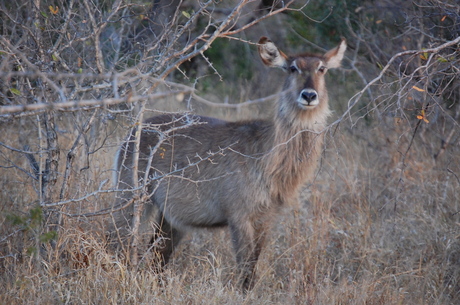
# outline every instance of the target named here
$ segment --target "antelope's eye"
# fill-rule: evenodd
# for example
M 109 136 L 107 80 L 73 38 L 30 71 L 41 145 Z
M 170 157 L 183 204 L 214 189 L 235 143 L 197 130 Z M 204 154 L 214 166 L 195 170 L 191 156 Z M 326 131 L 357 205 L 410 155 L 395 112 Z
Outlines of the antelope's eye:
M 290 68 L 289 67 L 291 73 L 297 72 L 298 70 L 296 66 L 295 65 L 291 65 Z
M 324 66 L 320 66 L 318 69 L 318 71 L 321 73 L 323 73 L 328 69 Z

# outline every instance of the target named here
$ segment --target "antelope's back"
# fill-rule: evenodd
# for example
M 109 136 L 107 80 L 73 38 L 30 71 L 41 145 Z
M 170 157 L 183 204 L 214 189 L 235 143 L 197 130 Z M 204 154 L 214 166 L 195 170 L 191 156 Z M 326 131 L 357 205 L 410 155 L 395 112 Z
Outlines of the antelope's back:
M 267 152 L 271 140 L 270 136 L 272 126 L 269 122 L 261 120 L 240 122 L 228 122 L 218 119 L 200 116 L 191 116 L 175 117 L 171 115 L 162 115 L 147 120 L 141 136 L 138 170 L 140 179 L 144 179 L 151 149 L 156 146 L 161 137 L 162 143 L 157 147 L 151 163 L 149 175 L 151 182 L 148 190 L 153 193 L 152 202 L 161 208 L 166 218 L 175 226 L 180 227 L 188 226 L 203 227 L 226 225 L 230 217 L 238 217 L 238 211 L 246 214 L 255 207 L 247 206 L 248 201 L 268 200 L 259 165 L 262 156 Z M 125 178 L 123 181 L 130 181 L 128 175 L 133 175 L 129 171 L 133 161 L 134 143 L 134 135 L 121 149 L 119 158 L 118 167 Z

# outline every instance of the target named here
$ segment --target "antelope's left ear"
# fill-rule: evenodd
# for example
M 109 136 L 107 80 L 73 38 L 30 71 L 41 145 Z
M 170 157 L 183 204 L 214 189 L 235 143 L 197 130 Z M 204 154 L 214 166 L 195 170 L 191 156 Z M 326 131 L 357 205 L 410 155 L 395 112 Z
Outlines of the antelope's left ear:
M 331 50 L 327 52 L 324 56 L 326 60 L 327 64 L 327 68 L 336 68 L 340 67 L 341 63 L 342 60 L 347 47 L 345 38 L 344 40 L 343 38 L 341 42 L 338 46 Z

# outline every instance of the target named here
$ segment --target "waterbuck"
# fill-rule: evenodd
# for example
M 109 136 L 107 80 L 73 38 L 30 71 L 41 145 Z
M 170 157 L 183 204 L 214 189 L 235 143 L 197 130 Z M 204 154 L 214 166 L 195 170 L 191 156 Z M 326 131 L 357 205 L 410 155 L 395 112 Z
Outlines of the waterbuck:
M 346 49 L 345 39 L 335 48 L 322 55 L 310 54 L 287 56 L 277 48 L 273 42 L 266 37 L 259 39 L 258 49 L 261 60 L 268 67 L 282 68 L 287 74 L 273 119 L 230 122 L 210 117 L 187 115 L 161 115 L 146 120 L 140 133 L 140 142 L 134 141 L 139 132 L 134 131 L 118 152 L 116 163 L 117 180 L 120 188 L 129 189 L 141 183 L 148 184 L 148 199 L 140 217 L 140 236 L 148 234 L 161 265 L 166 264 L 171 254 L 183 235 L 192 228 L 229 226 L 238 266 L 240 286 L 245 290 L 250 289 L 254 283 L 254 270 L 268 229 L 281 208 L 297 201 L 300 188 L 314 175 L 321 152 L 326 120 L 330 113 L 324 77 L 328 69 L 339 67 Z M 125 208 L 114 212 L 113 222 L 119 241 L 130 234 L 133 224 L 134 205 L 125 204 Z M 137 169 L 139 181 L 133 181 L 133 172 Z

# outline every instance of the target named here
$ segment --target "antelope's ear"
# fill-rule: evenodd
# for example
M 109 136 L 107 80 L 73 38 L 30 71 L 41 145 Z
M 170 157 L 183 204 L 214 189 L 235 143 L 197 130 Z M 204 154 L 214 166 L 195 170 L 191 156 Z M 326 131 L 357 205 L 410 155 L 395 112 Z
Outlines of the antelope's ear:
M 341 42 L 338 46 L 331 50 L 327 52 L 324 56 L 326 60 L 327 64 L 327 68 L 336 68 L 340 67 L 341 63 L 342 60 L 347 47 L 345 38 L 344 40 L 343 38 Z
M 279 50 L 276 46 L 269 38 L 265 37 L 261 37 L 258 43 L 258 50 L 262 61 L 265 65 L 269 67 L 282 68 L 283 70 L 287 70 L 287 56 L 283 52 Z

